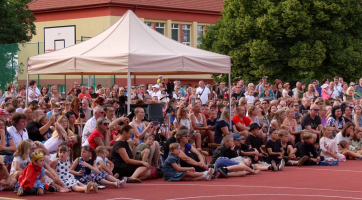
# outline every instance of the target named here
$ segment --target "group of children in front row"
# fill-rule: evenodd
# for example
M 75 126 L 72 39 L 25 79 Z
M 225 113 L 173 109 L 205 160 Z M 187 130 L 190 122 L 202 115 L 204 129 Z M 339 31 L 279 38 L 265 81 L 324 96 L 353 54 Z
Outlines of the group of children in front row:
M 47 163 L 42 149 L 37 149 L 32 153 L 30 153 L 32 147 L 30 141 L 21 141 L 17 147 L 11 167 L 10 175 L 4 163 L 4 157 L 0 156 L 0 176 L 2 179 L 0 182 L 0 190 L 14 190 L 19 196 L 26 195 L 43 195 L 46 191 L 53 192 L 57 191 L 62 192 L 68 192 L 72 191 L 89 193 L 92 191 L 98 193 L 98 184 L 113 186 L 117 188 L 125 187 L 127 180 L 125 177 L 122 181 L 118 180 L 118 173 L 113 176 L 112 171 L 114 166 L 112 162 L 107 159 L 107 149 L 103 146 L 99 146 L 95 151 L 88 147 L 83 147 L 81 151 L 81 157 L 75 159 L 72 164 L 70 160 L 70 153 L 71 149 L 66 141 L 61 143 L 57 151 L 57 158 Z
M 319 144 L 320 148 L 319 152 L 314 145 L 313 133 L 305 130 L 301 135 L 301 141 L 295 144 L 295 145 L 289 141 L 289 134 L 286 130 L 271 128 L 269 133 L 270 137 L 265 146 L 266 152 L 262 151 L 262 141 L 258 136 L 259 128 L 250 129 L 251 133 L 246 140 L 238 134 L 233 134 L 232 138 L 235 146 L 231 149 L 237 152 L 238 157 L 230 158 L 223 157 L 216 160 L 215 170 L 210 169 L 203 173 L 194 172 L 193 168 L 180 167 L 179 164 L 180 159 L 178 157 L 180 150 L 180 145 L 177 143 L 170 144 L 170 154 L 163 165 L 163 169 L 165 180 L 169 181 L 190 180 L 210 180 L 209 176 L 215 172 L 219 172 L 222 177 L 227 177 L 231 173 L 235 176 L 243 176 L 247 174 L 256 174 L 262 171 L 270 170 L 275 171 L 283 170 L 284 166 L 295 166 L 310 165 L 331 166 L 339 164 L 339 161 L 346 161 L 346 155 L 348 159 L 362 159 L 362 151 L 361 147 L 362 141 L 362 131 L 358 130 L 351 134 L 352 139 L 349 143 L 344 140 L 337 143 L 332 134 L 333 127 L 329 126 L 325 126 L 321 131 Z M 216 168 L 217 162 L 225 162 L 224 167 Z M 203 155 L 207 155 L 207 152 L 199 152 Z M 190 139 L 189 143 L 193 144 L 195 142 Z

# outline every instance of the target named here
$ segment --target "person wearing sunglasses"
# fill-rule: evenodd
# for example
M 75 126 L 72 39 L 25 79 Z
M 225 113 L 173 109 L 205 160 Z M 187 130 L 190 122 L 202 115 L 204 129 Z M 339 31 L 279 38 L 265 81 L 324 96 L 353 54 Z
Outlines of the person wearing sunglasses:
M 105 146 L 108 151 L 111 151 L 112 147 L 110 146 L 110 142 L 109 133 L 108 133 L 110 129 L 109 128 L 110 123 L 108 119 L 103 117 L 101 117 L 97 119 L 97 120 L 95 128 L 90 135 L 87 140 L 89 144 L 89 145 L 92 149 L 96 149 L 99 146 Z
M 11 97 L 16 98 L 17 94 L 16 89 L 16 85 L 10 84 L 9 85 L 7 88 L 7 90 L 11 95 Z
M 303 116 L 301 123 L 302 126 L 302 130 L 306 130 L 311 132 L 313 134 L 313 138 L 315 142 L 317 138 L 317 137 L 320 133 L 320 131 L 317 131 L 320 130 L 322 130 L 323 127 L 321 119 L 319 116 L 319 106 L 315 104 L 312 104 L 310 108 L 310 112 Z M 296 136 L 295 141 L 295 143 L 298 143 L 300 141 L 300 137 Z

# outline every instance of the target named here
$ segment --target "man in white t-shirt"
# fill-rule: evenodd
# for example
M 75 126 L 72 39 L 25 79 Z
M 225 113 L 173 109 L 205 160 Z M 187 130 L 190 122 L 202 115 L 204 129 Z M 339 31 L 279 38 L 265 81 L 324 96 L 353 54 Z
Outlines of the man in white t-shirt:
M 205 87 L 205 85 L 204 81 L 200 81 L 199 83 L 199 87 L 197 88 L 196 93 L 201 100 L 202 104 L 206 104 L 209 99 L 211 99 L 211 93 L 209 89 L 210 88 Z
M 152 85 L 153 91 L 152 97 L 157 96 L 158 98 L 158 100 L 160 100 L 162 96 L 161 95 L 160 86 L 157 84 L 153 86 Z

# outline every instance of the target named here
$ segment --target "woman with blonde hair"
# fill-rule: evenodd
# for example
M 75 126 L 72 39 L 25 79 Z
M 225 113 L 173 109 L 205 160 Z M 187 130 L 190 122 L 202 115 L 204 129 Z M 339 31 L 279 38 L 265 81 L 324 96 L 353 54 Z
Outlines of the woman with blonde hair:
M 285 110 L 286 116 L 286 117 L 283 122 L 288 128 L 289 136 L 289 141 L 295 144 L 295 138 L 301 134 L 304 130 L 298 131 L 298 124 L 296 120 L 294 119 L 295 115 L 295 111 L 293 109 L 289 108 Z
M 185 126 L 189 132 L 190 133 L 192 133 L 190 139 L 194 140 L 196 145 L 198 149 L 201 149 L 201 135 L 199 131 L 194 131 L 192 125 L 191 126 L 191 121 L 187 113 L 188 113 L 188 111 L 187 107 L 182 106 L 178 109 L 177 114 L 177 119 L 175 119 L 173 123 L 176 130 L 177 131 L 178 131 L 180 126 Z
M 325 100 L 323 98 L 319 97 L 313 102 L 317 105 L 320 106 L 324 106 L 325 104 Z
M 282 124 L 286 118 L 286 110 L 284 109 L 279 109 L 276 113 L 274 117 L 271 122 L 271 127 L 273 127 L 279 130 L 280 129 Z
M 354 97 L 354 91 L 355 91 L 353 87 L 350 87 L 346 90 L 348 91 L 344 94 L 343 95 L 343 101 L 346 102 L 354 102 L 355 98 Z
M 56 85 L 52 86 L 51 89 L 50 94 L 48 94 L 50 98 L 55 98 L 57 101 L 58 103 L 62 98 L 61 94 L 58 93 L 58 89 Z

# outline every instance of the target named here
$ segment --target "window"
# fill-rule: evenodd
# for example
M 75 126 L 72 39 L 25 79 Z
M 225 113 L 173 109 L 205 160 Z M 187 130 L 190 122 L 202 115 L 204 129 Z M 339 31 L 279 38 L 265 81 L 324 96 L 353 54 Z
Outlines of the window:
M 156 23 L 156 31 L 157 31 L 163 35 L 164 35 L 165 31 L 165 24 L 163 23 Z
M 145 24 L 151 28 L 152 30 L 153 28 L 153 22 L 145 22 Z
M 190 46 L 191 36 L 190 37 L 191 33 L 191 25 L 182 25 L 182 30 L 183 44 Z
M 176 41 L 179 41 L 179 25 L 177 24 L 172 24 L 172 39 Z
M 197 44 L 200 45 L 201 43 L 201 36 L 204 35 L 204 26 L 199 26 L 198 24 L 197 29 Z

